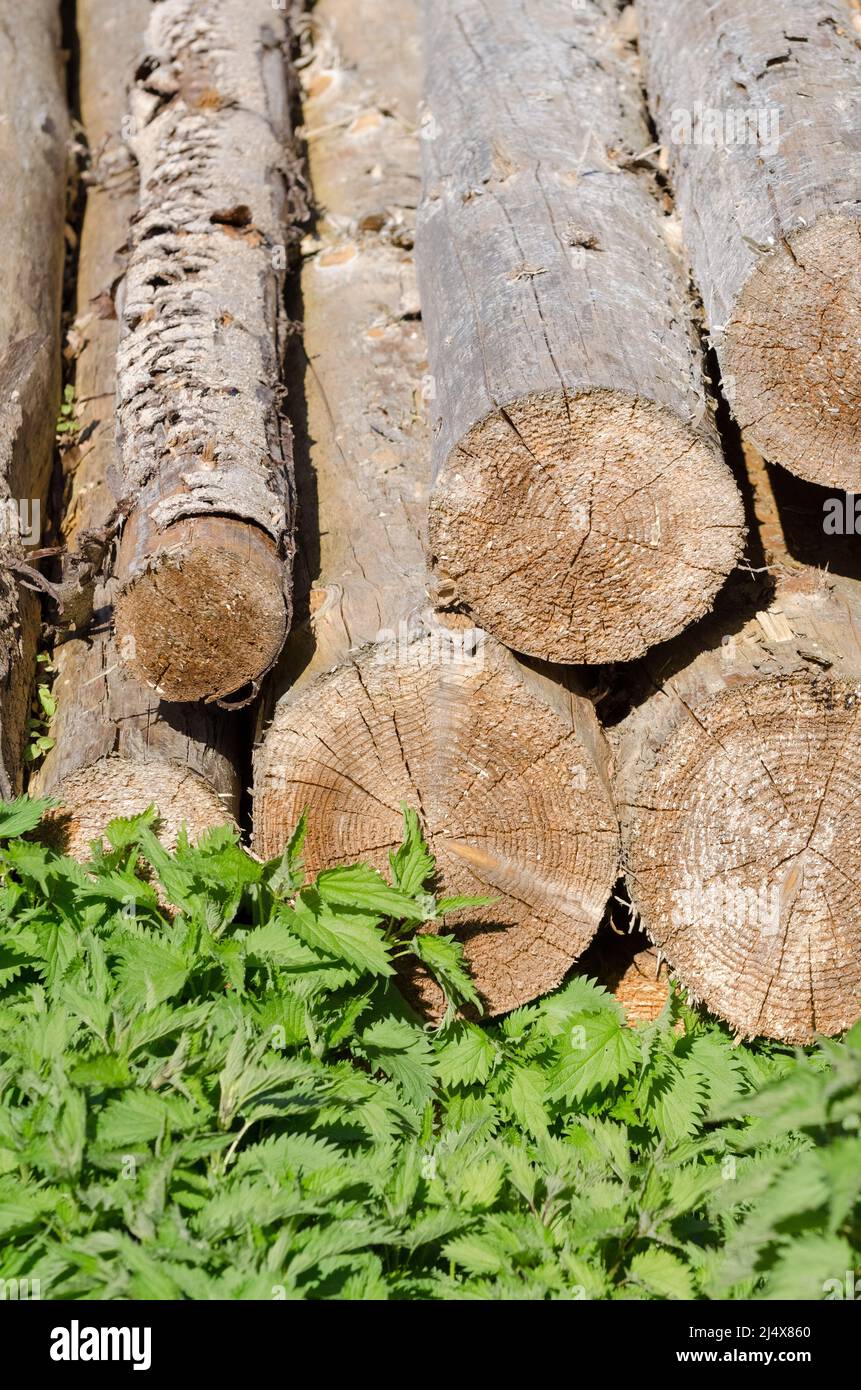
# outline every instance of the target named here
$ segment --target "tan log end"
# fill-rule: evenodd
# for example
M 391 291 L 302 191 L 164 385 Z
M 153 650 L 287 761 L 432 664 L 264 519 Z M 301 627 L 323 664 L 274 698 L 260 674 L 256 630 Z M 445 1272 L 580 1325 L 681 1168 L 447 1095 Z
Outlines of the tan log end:
M 283 564 L 271 539 L 259 528 L 231 518 L 195 518 L 175 523 L 158 534 L 158 549 L 131 564 L 136 532 L 134 517 L 125 532 L 119 558 L 120 574 L 124 581 L 115 609 L 119 653 L 137 679 L 157 690 L 163 699 L 173 702 L 217 701 L 244 690 L 268 671 L 277 658 L 286 637 L 288 618 L 284 589 Z
M 724 371 L 727 392 L 742 430 L 767 459 L 814 483 L 861 491 L 861 361 L 858 350 L 858 323 L 861 316 L 861 218 L 833 214 L 793 234 L 786 243 L 765 254 L 743 290 L 726 331 Z
M 177 763 L 154 760 L 140 761 L 123 757 L 111 757 L 68 775 L 51 793 L 61 803 L 48 814 L 44 823 L 45 837 L 57 848 L 77 859 L 88 859 L 90 842 L 100 838 L 111 819 L 140 815 L 153 805 L 158 808 L 160 819 L 159 838 L 168 849 L 175 849 L 181 828 L 186 826 L 191 842 L 196 842 L 208 829 L 233 822 L 232 808 L 201 776 Z
M 670 974 L 667 964 L 641 931 L 621 934 L 604 925 L 578 963 L 578 974 L 595 979 L 597 983 L 612 993 L 624 1010 L 629 1024 L 653 1021 L 662 1013 L 670 998 Z
M 861 686 L 826 674 L 782 676 L 735 684 L 697 704 L 695 715 L 681 719 L 661 750 L 661 757 L 636 792 L 637 806 L 620 804 L 627 875 L 632 896 L 646 929 L 691 995 L 745 1036 L 763 1035 L 793 1043 L 807 1043 L 816 1034 L 834 1035 L 853 1024 L 861 1012 L 861 883 L 855 874 L 861 831 L 858 769 L 861 764 Z
M 617 871 L 618 829 L 609 794 L 571 720 L 545 704 L 519 675 L 516 661 L 490 640 L 473 656 L 452 654 L 430 637 L 409 644 L 386 644 L 321 678 L 296 703 L 281 702 L 255 763 L 255 848 L 266 858 L 280 853 L 304 809 L 310 817 L 305 862 L 312 873 L 334 864 L 364 861 L 388 871 L 388 853 L 401 842 L 403 803 L 418 810 L 439 870 L 438 895 L 480 895 L 495 899 L 491 906 L 451 915 L 442 929 L 461 938 L 487 1012 L 497 1015 L 556 987 L 596 932 Z M 412 994 L 431 1016 L 439 1016 L 442 996 L 432 981 L 413 979 Z
M 569 398 L 559 394 L 533 396 L 492 414 L 473 428 L 448 457 L 437 480 L 429 514 L 432 558 L 481 625 L 518 651 L 558 663 L 599 663 L 634 659 L 704 615 L 742 552 L 743 518 L 741 499 L 716 445 L 690 428 L 673 413 L 649 401 L 602 389 Z

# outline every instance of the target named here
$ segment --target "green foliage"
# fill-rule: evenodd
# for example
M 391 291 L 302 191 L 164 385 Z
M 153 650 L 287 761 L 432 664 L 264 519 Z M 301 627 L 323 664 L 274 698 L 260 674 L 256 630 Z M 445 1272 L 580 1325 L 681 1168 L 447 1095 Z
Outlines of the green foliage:
M 303 824 L 280 860 L 259 864 L 226 828 L 169 854 L 158 841 L 156 813 L 113 823 L 82 867 L 33 838 L 46 803 L 19 801 L 0 809 L 0 1275 L 41 1279 L 42 1296 L 57 1299 L 642 1299 L 823 1298 L 826 1283 L 858 1265 L 861 1188 L 861 1030 L 803 1052 L 767 1045 L 744 1047 L 674 997 L 660 1021 L 632 1030 L 612 995 L 578 977 L 554 995 L 490 1025 L 477 1024 L 476 998 L 456 937 L 439 930 L 447 907 L 432 894 L 434 866 L 413 813 L 405 813 L 404 845 L 390 860 L 391 881 L 364 865 L 327 871 L 308 883 L 302 867 Z M 433 1030 L 415 1015 L 397 984 L 413 968 L 434 974 L 447 998 L 444 1024 Z
M 79 427 L 74 385 L 68 383 L 64 388 L 56 425 L 56 434 L 61 442 L 68 436 L 73 436 L 78 433 Z
M 38 681 L 36 687 L 31 706 L 31 712 L 28 720 L 27 737 L 24 756 L 27 762 L 35 763 L 54 747 L 55 741 L 50 735 L 50 725 L 56 714 L 57 708 L 56 698 L 48 681 Z M 37 655 L 37 663 L 42 666 L 46 674 L 53 679 L 56 670 L 48 653 L 42 652 Z

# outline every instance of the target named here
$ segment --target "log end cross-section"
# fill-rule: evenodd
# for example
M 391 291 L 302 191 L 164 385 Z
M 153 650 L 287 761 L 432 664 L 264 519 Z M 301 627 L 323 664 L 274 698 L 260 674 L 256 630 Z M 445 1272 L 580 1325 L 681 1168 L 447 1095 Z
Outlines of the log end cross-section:
M 744 434 L 761 452 L 810 482 L 856 490 L 861 486 L 859 443 L 861 436 L 861 360 L 858 349 L 858 324 L 861 317 L 861 217 L 835 213 L 796 233 L 771 254 L 763 256 L 742 291 L 726 333 L 725 374 L 730 379 L 733 408 Z
M 697 434 L 672 411 L 653 402 L 609 390 L 595 390 L 578 396 L 544 393 L 525 398 L 483 418 L 455 448 L 438 477 L 430 509 L 430 542 L 436 568 L 489 630 L 518 650 L 553 661 L 590 663 L 634 659 L 709 610 L 715 593 L 740 556 L 742 519 L 739 493 L 710 436 Z
M 632 897 L 647 930 L 690 993 L 745 1036 L 763 1035 L 798 1044 L 851 1027 L 861 1012 L 861 884 L 855 871 L 861 828 L 858 769 L 861 764 L 861 681 L 857 661 L 859 625 L 856 596 L 812 571 L 782 586 L 778 601 L 716 650 L 703 652 L 668 681 L 630 716 L 620 746 L 617 800 L 622 827 L 623 858 Z
M 257 851 L 268 857 L 280 853 L 304 809 L 309 815 L 306 861 L 310 870 L 365 860 L 387 870 L 389 851 L 400 843 L 404 803 L 419 811 L 437 867 L 441 895 L 487 896 L 490 905 L 451 916 L 444 929 L 458 932 L 487 1011 L 496 1015 L 555 988 L 594 935 L 611 890 L 617 866 L 617 827 L 609 796 L 597 722 L 590 704 L 524 667 L 482 633 L 474 651 L 436 633 L 405 643 L 382 644 L 323 678 L 298 701 L 282 700 L 255 764 L 255 830 Z M 413 991 L 431 1015 L 440 1011 L 440 992 L 430 980 L 414 980 Z

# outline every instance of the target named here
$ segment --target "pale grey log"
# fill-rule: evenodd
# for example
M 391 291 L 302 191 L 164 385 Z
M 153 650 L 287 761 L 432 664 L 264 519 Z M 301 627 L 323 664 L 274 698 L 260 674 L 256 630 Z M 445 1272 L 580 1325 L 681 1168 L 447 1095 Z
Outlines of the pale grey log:
M 0 183 L 4 193 L 0 223 L 0 798 L 21 791 L 23 749 L 33 683 L 34 660 L 39 638 L 40 606 L 35 594 L 21 589 L 2 562 L 27 559 L 21 536 L 42 515 L 50 476 L 60 388 L 60 311 L 63 268 L 68 126 L 58 0 L 35 0 L 19 7 L 8 6 L 0 31 L 0 84 L 3 118 L 0 122 Z
M 861 486 L 861 361 L 858 325 L 861 308 L 861 12 L 842 0 L 719 0 L 638 0 L 645 71 L 659 133 L 667 151 L 683 228 L 722 369 L 725 392 L 746 437 L 769 458 L 810 481 L 858 490 Z
M 440 577 L 485 627 L 520 651 L 564 662 L 600 662 L 634 658 L 706 612 L 741 550 L 742 517 L 739 496 L 723 461 L 707 402 L 685 266 L 647 154 L 650 143 L 633 50 L 612 0 L 493 0 L 426 0 L 427 110 L 424 121 L 425 195 L 418 231 L 418 263 L 434 388 L 434 490 L 430 518 L 431 551 Z

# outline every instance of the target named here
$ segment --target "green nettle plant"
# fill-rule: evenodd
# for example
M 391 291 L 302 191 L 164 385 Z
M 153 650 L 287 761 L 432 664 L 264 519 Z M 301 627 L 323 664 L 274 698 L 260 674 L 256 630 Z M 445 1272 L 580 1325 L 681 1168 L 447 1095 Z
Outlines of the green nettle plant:
M 585 978 L 574 978 L 555 995 L 489 1025 L 464 1020 L 461 1006 L 479 1004 L 454 935 L 421 931 L 461 905 L 433 895 L 434 868 L 414 813 L 405 811 L 404 844 L 391 858 L 389 881 L 366 865 L 332 869 L 307 882 L 301 863 L 302 825 L 280 860 L 257 863 L 226 827 L 168 854 L 157 838 L 156 812 L 111 823 L 87 865 L 77 863 L 39 842 L 37 826 L 49 803 L 21 799 L 0 810 L 0 1278 L 39 1280 L 43 1299 L 708 1299 L 833 1297 L 859 1263 L 861 1028 L 802 1052 L 768 1044 L 744 1046 L 674 996 L 659 1021 L 631 1029 L 614 998 Z M 395 971 L 414 965 L 432 972 L 449 1002 L 441 1027 L 429 1027 L 407 1005 Z

